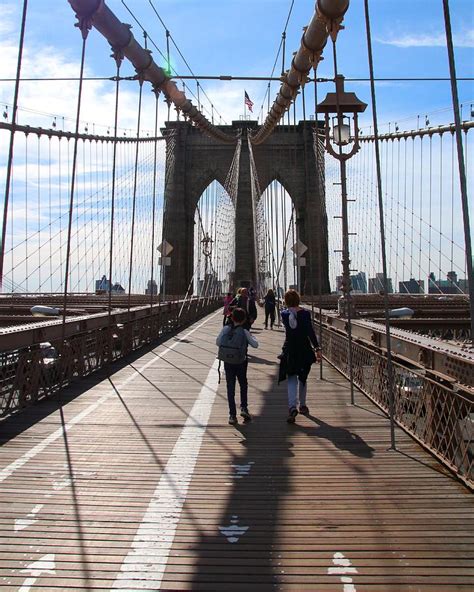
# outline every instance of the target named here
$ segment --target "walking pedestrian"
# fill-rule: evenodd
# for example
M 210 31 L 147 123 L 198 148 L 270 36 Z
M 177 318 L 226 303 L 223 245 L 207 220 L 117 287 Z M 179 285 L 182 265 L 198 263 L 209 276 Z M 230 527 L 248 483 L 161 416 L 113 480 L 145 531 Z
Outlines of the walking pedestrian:
M 246 312 L 240 308 L 235 308 L 232 312 L 232 325 L 228 325 L 224 326 L 216 340 L 216 344 L 219 348 L 218 355 L 219 360 L 224 361 L 224 367 L 226 379 L 228 406 L 229 404 L 229 418 L 228 423 L 234 426 L 237 422 L 237 413 L 235 399 L 236 380 L 238 380 L 240 388 L 240 414 L 246 423 L 252 419 L 248 409 L 248 389 L 247 372 L 248 364 L 247 353 L 248 345 L 258 349 L 258 342 L 244 327 L 247 317 Z
M 257 317 L 257 313 L 255 301 L 250 299 L 248 289 L 244 287 L 238 289 L 238 291 L 236 296 L 230 304 L 231 309 L 234 308 L 241 308 L 245 311 L 246 315 L 246 319 L 243 326 L 245 329 L 249 330 L 251 326 Z
M 223 325 L 226 325 L 229 318 L 231 314 L 230 305 L 233 299 L 232 293 L 228 292 L 224 298 L 223 301 Z
M 268 321 L 270 317 L 270 327 L 272 330 L 275 320 L 275 316 L 276 300 L 274 291 L 270 288 L 264 298 L 265 323 L 265 329 L 268 329 Z
M 306 415 L 310 412 L 306 404 L 307 384 L 307 378 L 314 362 L 321 359 L 321 352 L 317 338 L 314 331 L 310 312 L 300 307 L 300 294 L 295 290 L 288 290 L 284 296 L 286 309 L 282 311 L 281 316 L 285 329 L 285 340 L 280 357 L 280 363 L 279 382 L 288 378 L 288 423 L 294 423 L 298 412 L 298 399 L 299 401 L 299 413 Z

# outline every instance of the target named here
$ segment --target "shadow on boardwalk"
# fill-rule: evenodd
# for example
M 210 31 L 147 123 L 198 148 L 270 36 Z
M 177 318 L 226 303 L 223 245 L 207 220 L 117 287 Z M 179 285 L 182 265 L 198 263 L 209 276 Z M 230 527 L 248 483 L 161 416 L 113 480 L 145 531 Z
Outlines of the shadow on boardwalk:
M 308 422 L 291 425 L 286 423 L 286 382 L 277 387 L 275 375 L 275 387 L 262 394 L 264 399 L 260 414 L 254 417 L 252 422 L 235 426 L 241 436 L 240 442 L 241 452 L 229 457 L 234 473 L 231 477 L 232 485 L 226 493 L 225 505 L 217 520 L 217 527 L 212 534 L 202 535 L 192 553 L 196 558 L 191 587 L 192 591 L 231 590 L 251 590 L 268 591 L 277 589 L 281 583 L 282 570 L 281 548 L 282 532 L 279 523 L 291 521 L 294 513 L 298 514 L 300 525 L 305 519 L 305 504 L 309 498 L 299 492 L 297 496 L 292 482 L 293 462 L 297 471 L 306 470 L 314 473 L 315 465 L 302 463 L 300 456 L 308 459 L 307 453 L 298 448 L 303 441 L 301 435 L 313 440 L 324 439 L 334 445 L 334 453 L 343 450 L 370 462 L 374 451 L 361 437 L 341 427 L 331 425 L 313 416 L 307 417 L 315 424 L 308 426 Z M 224 475 L 219 483 L 211 483 L 208 492 L 209 500 L 219 507 L 219 494 L 214 495 L 212 486 L 216 486 L 216 492 L 220 491 L 224 481 L 229 481 Z M 306 491 L 308 495 L 312 495 L 310 485 Z

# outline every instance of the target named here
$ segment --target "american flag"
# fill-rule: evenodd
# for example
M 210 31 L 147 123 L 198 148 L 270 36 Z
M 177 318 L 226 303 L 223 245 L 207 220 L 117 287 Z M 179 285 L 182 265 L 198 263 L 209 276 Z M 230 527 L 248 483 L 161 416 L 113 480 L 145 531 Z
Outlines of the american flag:
M 244 102 L 245 104 L 248 108 L 250 112 L 254 112 L 252 108 L 254 104 L 250 99 L 246 91 L 244 91 Z

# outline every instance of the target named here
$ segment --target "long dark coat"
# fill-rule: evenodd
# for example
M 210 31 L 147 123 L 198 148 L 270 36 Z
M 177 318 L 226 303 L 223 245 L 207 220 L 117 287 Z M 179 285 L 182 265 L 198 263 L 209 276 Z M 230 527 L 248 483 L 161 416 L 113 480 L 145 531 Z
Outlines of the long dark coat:
M 319 348 L 318 341 L 314 331 L 310 313 L 309 311 L 302 309 L 297 312 L 297 326 L 294 330 L 289 325 L 290 313 L 289 309 L 282 311 L 281 316 L 285 329 L 285 340 L 280 358 L 279 382 L 285 380 L 288 376 L 297 375 L 300 381 L 305 383 L 312 364 L 317 360 L 313 348 Z

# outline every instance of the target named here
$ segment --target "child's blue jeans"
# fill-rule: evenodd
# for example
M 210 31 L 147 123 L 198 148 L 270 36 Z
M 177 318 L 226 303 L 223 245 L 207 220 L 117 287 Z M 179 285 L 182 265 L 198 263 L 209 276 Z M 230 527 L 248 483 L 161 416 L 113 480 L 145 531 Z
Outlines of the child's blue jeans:
M 241 364 L 232 364 L 224 363 L 224 368 L 226 377 L 227 389 L 227 395 L 229 407 L 229 414 L 235 416 L 236 414 L 235 394 L 236 380 L 238 380 L 240 387 L 240 398 L 241 408 L 247 408 L 248 403 L 247 398 L 248 391 L 247 372 L 248 362 L 246 361 Z

